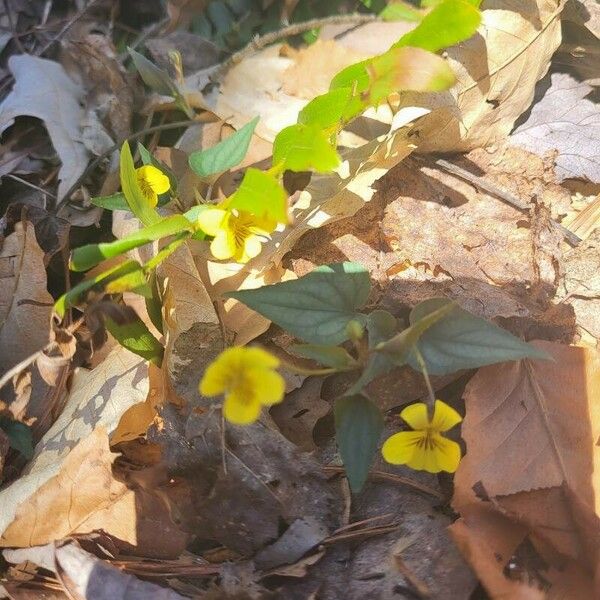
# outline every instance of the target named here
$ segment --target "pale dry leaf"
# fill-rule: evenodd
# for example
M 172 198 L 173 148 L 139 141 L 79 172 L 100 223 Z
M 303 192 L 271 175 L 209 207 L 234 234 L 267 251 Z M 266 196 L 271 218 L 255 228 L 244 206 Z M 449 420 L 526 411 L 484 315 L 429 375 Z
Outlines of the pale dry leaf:
M 83 98 L 83 90 L 71 80 L 61 65 L 53 61 L 26 54 L 12 56 L 9 60 L 9 67 L 15 78 L 15 83 L 13 89 L 0 106 L 0 132 L 3 132 L 15 122 L 15 118 L 25 115 L 41 119 L 45 124 L 55 149 L 62 163 L 59 173 L 59 183 L 57 196 L 60 200 L 67 191 L 79 178 L 88 164 L 89 154 L 82 140 L 81 123 L 84 113 L 80 103 Z
M 565 0 L 500 0 L 482 5 L 482 24 L 477 34 L 465 42 L 448 49 L 446 53 L 450 64 L 457 76 L 457 82 L 450 91 L 433 94 L 402 94 L 402 106 L 424 106 L 433 112 L 423 120 L 419 130 L 421 142 L 418 149 L 423 152 L 448 152 L 465 151 L 489 145 L 507 136 L 516 120 L 529 106 L 533 100 L 535 85 L 547 72 L 551 58 L 561 41 L 561 14 Z
M 549 151 L 557 151 L 555 172 L 559 180 L 570 178 L 586 179 L 590 181 L 600 183 L 600 107 L 588 98 L 593 90 L 591 86 L 567 73 L 552 73 L 549 77 L 541 81 L 538 85 L 533 107 L 526 120 L 517 127 L 510 137 L 510 142 L 537 154 L 543 154 Z
M 47 280 L 44 262 L 44 253 L 37 242 L 33 225 L 28 222 L 16 223 L 14 232 L 4 240 L 0 255 L 0 371 L 4 373 L 21 361 L 43 348 L 49 340 L 53 299 L 47 290 Z
M 78 528 L 83 521 L 52 521 L 47 523 L 28 523 L 26 529 L 21 505 L 28 505 L 31 509 L 44 501 L 43 487 L 53 479 L 69 477 L 68 465 L 76 464 L 77 458 L 70 458 L 73 451 L 91 453 L 93 449 L 81 444 L 93 438 L 101 445 L 102 439 L 106 438 L 106 449 L 112 465 L 113 456 L 108 453 L 108 435 L 116 431 L 121 417 L 130 407 L 145 400 L 148 394 L 147 364 L 139 357 L 119 346 L 97 367 L 91 371 L 80 369 L 75 372 L 69 396 L 60 416 L 37 445 L 35 456 L 21 477 L 5 489 L 0 492 L 0 498 L 3 508 L 0 518 L 0 531 L 5 533 L 0 539 L 5 546 L 12 545 L 14 535 L 26 545 L 30 543 L 45 543 L 52 539 L 59 539 L 63 534 L 48 538 L 39 537 L 45 535 L 53 535 L 52 527 L 57 527 L 66 535 L 61 528 L 70 527 L 73 522 Z M 90 510 L 94 501 L 93 492 L 82 499 Z M 92 463 L 87 465 L 85 475 L 91 479 L 95 477 Z M 25 542 L 25 535 L 38 535 L 35 542 Z M 30 531 L 30 527 L 48 527 L 38 533 Z M 124 540 L 133 540 L 131 532 Z M 100 427 L 104 433 L 97 433 Z
M 521 361 L 481 368 L 465 389 L 466 416 L 461 430 L 468 448 L 456 475 L 453 505 L 458 511 L 476 502 L 475 490 L 480 490 L 506 513 L 527 526 L 564 556 L 583 561 L 593 570 L 600 557 L 594 541 L 600 533 L 598 524 L 600 476 L 597 466 L 600 461 L 600 450 L 596 443 L 600 435 L 600 355 L 597 351 L 545 342 L 535 342 L 536 346 L 550 354 L 554 360 Z
M 82 549 L 77 542 L 72 541 L 61 545 L 51 544 L 24 549 L 2 551 L 6 561 L 16 564 L 28 561 L 57 574 L 69 593 L 69 597 L 75 597 L 87 600 L 143 600 L 150 598 L 157 600 L 184 600 L 184 597 L 169 589 L 148 582 L 144 582 Z

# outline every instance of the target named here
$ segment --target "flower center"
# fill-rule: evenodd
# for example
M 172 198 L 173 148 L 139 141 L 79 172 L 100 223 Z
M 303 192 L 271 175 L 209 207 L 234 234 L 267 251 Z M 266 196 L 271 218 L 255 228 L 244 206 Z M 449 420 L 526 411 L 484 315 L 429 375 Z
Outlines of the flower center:
M 143 195 L 148 199 L 152 199 L 154 196 L 154 191 L 152 187 L 148 181 L 144 178 L 138 178 L 138 183 Z
M 437 448 L 438 444 L 436 438 L 436 432 L 428 428 L 422 431 L 423 435 L 418 441 L 417 444 L 418 447 L 427 451 L 431 451 Z
M 248 221 L 242 217 L 238 216 L 232 216 L 231 218 L 230 225 L 233 235 L 236 247 L 241 247 L 245 245 L 246 240 L 251 234 L 250 227 Z

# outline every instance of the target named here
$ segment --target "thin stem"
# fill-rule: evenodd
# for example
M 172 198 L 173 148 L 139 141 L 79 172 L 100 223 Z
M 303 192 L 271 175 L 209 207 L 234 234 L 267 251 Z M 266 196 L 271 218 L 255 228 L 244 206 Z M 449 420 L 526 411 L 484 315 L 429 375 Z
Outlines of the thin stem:
M 6 177 L 24 185 L 41 193 L 55 200 L 58 198 L 52 193 L 32 183 L 13 174 L 7 174 Z
M 431 383 L 426 364 L 424 359 L 421 353 L 416 345 L 412 348 L 424 378 L 428 392 L 429 398 L 428 406 L 430 418 L 433 418 L 433 413 L 435 405 L 435 393 Z
M 280 359 L 281 367 L 290 372 L 303 375 L 312 376 L 316 376 L 327 375 L 339 372 L 341 370 L 334 368 L 312 369 L 292 364 Z

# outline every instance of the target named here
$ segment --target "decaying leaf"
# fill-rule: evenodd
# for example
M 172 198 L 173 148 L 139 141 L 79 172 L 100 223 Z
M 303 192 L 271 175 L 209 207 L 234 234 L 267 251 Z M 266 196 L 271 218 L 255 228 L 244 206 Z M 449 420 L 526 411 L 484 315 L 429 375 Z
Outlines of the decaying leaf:
M 24 115 L 35 117 L 44 121 L 53 144 L 62 162 L 59 178 L 58 196 L 59 200 L 82 174 L 88 163 L 89 154 L 81 139 L 81 121 L 84 114 L 80 104 L 83 97 L 83 90 L 70 79 L 61 65 L 52 61 L 25 54 L 12 56 L 9 60 L 9 66 L 15 78 L 15 84 L 13 89 L 0 106 L 0 132 L 4 131 L 14 123 L 16 117 Z
M 600 183 L 600 107 L 588 98 L 593 91 L 591 86 L 567 73 L 553 73 L 538 84 L 532 109 L 527 119 L 518 126 L 510 137 L 510 142 L 540 154 L 550 151 L 557 151 L 555 172 L 560 181 L 566 178 L 580 178 Z
M 523 361 L 482 368 L 469 383 L 465 392 L 466 415 L 462 431 L 468 449 L 455 478 L 456 490 L 453 503 L 456 510 L 465 511 L 484 500 L 484 504 L 501 512 L 526 528 L 530 536 L 535 536 L 536 546 L 548 564 L 546 568 L 561 566 L 552 551 L 582 566 L 589 583 L 600 558 L 598 544 L 598 489 L 600 482 L 595 466 L 600 458 L 596 442 L 600 433 L 600 411 L 597 399 L 600 393 L 600 357 L 596 351 L 537 341 L 538 346 L 552 355 L 555 361 Z M 510 557 L 503 554 L 504 566 Z

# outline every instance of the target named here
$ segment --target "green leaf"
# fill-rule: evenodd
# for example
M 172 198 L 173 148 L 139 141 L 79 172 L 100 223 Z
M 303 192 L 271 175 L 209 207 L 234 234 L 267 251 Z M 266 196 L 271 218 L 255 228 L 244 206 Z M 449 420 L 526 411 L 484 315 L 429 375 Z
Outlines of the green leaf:
M 321 266 L 299 279 L 280 283 L 251 290 L 242 290 L 228 294 L 272 321 L 297 337 L 312 344 L 335 345 L 348 339 L 346 328 L 349 321 L 355 319 L 362 323 L 366 321 L 366 316 L 356 311 L 366 303 L 370 290 L 370 281 L 368 271 L 358 263 L 345 262 L 336 264 Z
M 266 217 L 281 223 L 287 223 L 288 219 L 287 212 L 287 194 L 279 182 L 271 173 L 253 168 L 248 168 L 238 189 L 227 201 L 227 207 L 249 212 L 261 217 Z
M 318 172 L 327 173 L 335 169 L 341 161 L 336 149 L 329 140 L 327 135 L 320 127 L 312 125 L 305 125 L 300 123 L 282 129 L 275 139 L 273 147 L 273 165 L 280 168 L 297 172 L 314 170 Z
M 435 6 L 412 31 L 407 32 L 392 48 L 407 47 L 419 48 L 433 52 L 437 52 L 468 39 L 475 34 L 481 22 L 481 15 L 477 7 L 478 3 L 465 0 L 444 0 Z
M 525 358 L 542 359 L 550 359 L 546 353 L 522 341 L 503 329 L 484 319 L 474 316 L 456 305 L 446 316 L 435 323 L 420 336 L 417 346 L 425 361 L 429 373 L 433 375 L 442 375 L 465 369 L 477 368 L 486 365 Z M 410 316 L 411 323 L 421 322 L 434 313 L 449 304 L 449 300 L 442 298 L 434 298 L 421 303 L 414 308 Z M 412 353 L 407 361 L 414 369 L 420 371 L 419 365 Z
M 450 301 L 446 301 L 434 310 L 418 319 L 412 320 L 414 312 L 411 312 L 411 321 L 413 324 L 384 343 L 379 344 L 375 349 L 382 354 L 386 354 L 391 361 L 398 365 L 406 364 L 414 347 L 424 333 L 437 322 L 445 318 L 459 306 Z
M 148 283 L 150 290 L 151 288 L 152 295 L 145 298 L 146 309 L 149 317 L 152 323 L 160 333 L 164 333 L 164 327 L 162 311 L 162 303 L 160 299 L 157 276 L 155 271 L 150 271 L 148 275 Z
M 161 364 L 164 350 L 163 346 L 151 333 L 143 321 L 136 315 L 134 319 L 124 324 L 119 324 L 109 317 L 105 317 L 104 321 L 107 329 L 120 345 L 143 358 L 160 366 Z
M 106 196 L 97 197 L 91 199 L 91 203 L 101 208 L 113 211 L 116 210 L 121 210 L 130 211 L 130 208 L 124 195 L 122 192 L 119 192 L 114 194 Z
M 334 410 L 336 438 L 351 489 L 355 493 L 361 490 L 367 478 L 369 469 L 377 449 L 380 436 L 383 429 L 383 418 L 380 411 L 370 400 L 360 395 L 354 395 L 336 399 Z
M 175 97 L 179 94 L 179 90 L 166 71 L 162 70 L 144 56 L 131 48 L 127 48 L 136 68 L 145 84 L 154 91 L 162 95 L 171 96 Z
M 121 293 L 125 291 L 133 291 L 145 295 L 151 294 L 147 284 L 145 271 L 137 261 L 129 260 L 103 272 L 92 278 L 81 282 L 58 299 L 54 306 L 54 310 L 62 318 L 70 306 L 77 306 L 84 294 L 92 291 L 110 293 Z
M 212 147 L 205 150 L 194 152 L 189 156 L 189 164 L 192 170 L 199 176 L 204 177 L 224 172 L 238 165 L 245 157 L 253 134 L 260 117 L 257 117 L 230 136 Z
M 296 355 L 316 361 L 325 366 L 341 370 L 347 368 L 356 362 L 352 356 L 343 348 L 338 346 L 306 344 L 298 344 L 290 346 L 290 351 Z
M 70 268 L 75 271 L 85 271 L 105 260 L 123 254 L 128 251 L 156 240 L 178 234 L 185 231 L 192 231 L 193 227 L 192 223 L 183 215 L 174 215 L 164 218 L 155 224 L 135 232 L 123 238 L 110 242 L 86 245 L 74 250 L 70 264 Z
M 131 211 L 144 225 L 149 226 L 159 222 L 162 218 L 146 198 L 143 194 L 138 183 L 137 178 L 136 171 L 128 142 L 126 141 L 122 146 L 120 158 L 120 177 L 122 190 Z
M 397 320 L 393 315 L 386 311 L 382 310 L 375 310 L 367 316 L 366 326 L 368 333 L 369 349 L 372 351 L 385 342 L 394 336 L 398 328 Z M 395 366 L 395 362 L 388 356 L 382 353 L 372 352 L 363 372 L 360 377 L 348 391 L 347 394 L 355 394 L 360 393 L 365 386 L 377 377 L 388 372 Z
M 391 94 L 400 91 L 430 92 L 446 90 L 455 83 L 455 76 L 451 68 L 443 58 L 425 50 L 413 47 L 394 47 L 385 53 L 368 60 L 352 65 L 338 73 L 331 82 L 331 89 L 349 87 L 353 89 L 365 99 L 368 105 L 376 106 L 384 100 Z
M 354 95 L 351 87 L 345 87 L 332 90 L 325 94 L 316 97 L 301 110 L 298 116 L 298 123 L 303 125 L 312 126 L 325 130 L 336 132 L 343 128 L 343 126 L 353 118 L 365 110 L 366 105 L 358 96 Z
M 396 0 L 388 5 L 379 13 L 379 17 L 385 21 L 398 21 L 419 22 L 423 19 L 424 13 L 420 11 L 413 6 L 400 0 Z
M 28 426 L 21 422 L 12 420 L 5 417 L 0 417 L 0 427 L 8 437 L 10 447 L 19 452 L 28 460 L 32 459 L 34 452 L 32 431 Z

